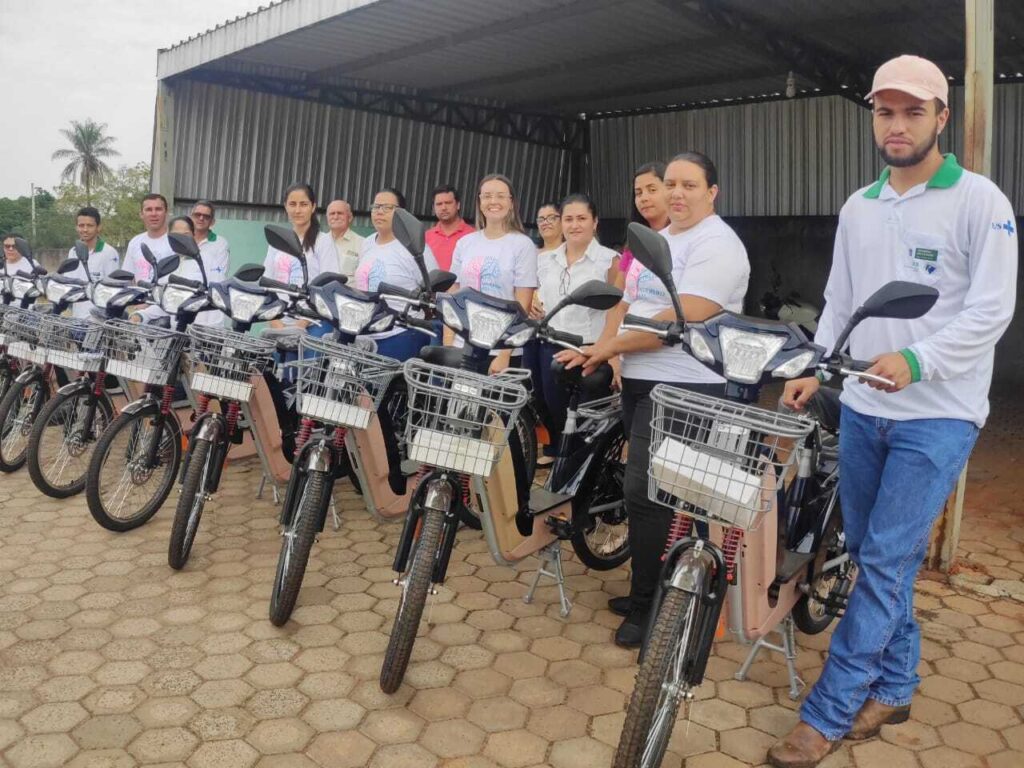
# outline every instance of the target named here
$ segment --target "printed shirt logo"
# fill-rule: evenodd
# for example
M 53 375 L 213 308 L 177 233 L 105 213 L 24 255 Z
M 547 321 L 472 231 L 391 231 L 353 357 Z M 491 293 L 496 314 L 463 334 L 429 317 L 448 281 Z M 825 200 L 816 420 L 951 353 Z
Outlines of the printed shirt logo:
M 639 261 L 634 261 L 631 266 L 625 282 L 625 296 L 631 304 L 639 300 L 646 300 L 661 303 L 666 303 L 667 299 L 663 285 L 652 272 L 644 267 Z
M 1004 222 L 993 222 L 991 226 L 993 230 L 997 231 L 1002 230 L 1006 231 L 1008 235 L 1012 237 L 1015 233 L 1015 227 L 1012 219 L 1008 219 Z
M 499 296 L 503 295 L 502 271 L 501 266 L 496 259 L 486 259 L 482 257 L 474 257 L 463 266 L 461 285 L 471 287 L 488 295 Z

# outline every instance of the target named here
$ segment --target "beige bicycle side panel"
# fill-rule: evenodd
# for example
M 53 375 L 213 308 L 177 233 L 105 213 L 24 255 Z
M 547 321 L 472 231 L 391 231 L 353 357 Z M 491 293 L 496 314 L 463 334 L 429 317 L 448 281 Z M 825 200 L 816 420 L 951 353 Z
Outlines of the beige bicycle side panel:
M 489 477 L 483 479 L 475 478 L 477 501 L 476 507 L 481 511 L 481 521 L 492 555 L 500 563 L 511 564 L 537 552 L 556 540 L 556 536 L 540 517 L 534 517 L 531 537 L 525 537 L 520 534 L 515 521 L 518 504 L 518 497 L 511 449 L 506 449 Z
M 382 519 L 391 520 L 405 515 L 408 508 L 410 498 L 416 486 L 411 477 L 407 479 L 406 492 L 400 496 L 395 495 L 388 482 L 389 466 L 384 438 L 379 419 L 374 416 L 370 421 L 366 429 L 351 429 L 347 431 L 346 440 L 350 458 L 353 462 L 362 483 L 363 497 L 370 513 Z
M 761 491 L 762 497 L 771 503 L 759 527 L 745 533 L 740 555 L 737 559 L 737 585 L 730 588 L 728 593 L 730 630 L 742 640 L 754 641 L 774 630 L 789 613 L 801 595 L 797 578 L 792 579 L 780 589 L 776 600 L 770 600 L 769 590 L 776 577 L 779 546 L 776 481 L 773 473 L 765 473 Z M 723 534 L 719 528 L 715 538 L 720 543 Z
M 270 391 L 262 375 L 252 377 L 253 390 L 249 405 L 255 433 L 263 448 L 274 480 L 279 483 L 287 483 L 292 468 L 282 453 L 282 431 L 277 419 L 276 411 Z M 236 454 L 240 458 L 241 451 Z

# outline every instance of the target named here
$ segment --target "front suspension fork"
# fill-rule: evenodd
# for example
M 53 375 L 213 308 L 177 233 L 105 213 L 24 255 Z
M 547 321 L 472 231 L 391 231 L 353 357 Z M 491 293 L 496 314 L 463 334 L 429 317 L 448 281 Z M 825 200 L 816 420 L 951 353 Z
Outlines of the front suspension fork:
M 433 583 L 443 583 L 454 545 L 458 526 L 456 504 L 460 503 L 462 488 L 459 478 L 440 473 L 420 474 L 399 540 L 393 565 L 393 569 L 399 574 L 405 571 L 413 544 L 419 533 L 424 510 L 429 509 L 442 512 L 445 516 L 441 542 L 436 556 L 432 577 Z

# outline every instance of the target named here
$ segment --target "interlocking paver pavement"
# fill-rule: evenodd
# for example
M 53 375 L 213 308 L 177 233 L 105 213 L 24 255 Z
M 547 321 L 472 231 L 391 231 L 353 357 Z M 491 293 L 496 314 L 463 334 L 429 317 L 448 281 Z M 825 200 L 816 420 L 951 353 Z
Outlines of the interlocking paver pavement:
M 635 675 L 635 655 L 610 644 L 618 619 L 606 610 L 606 599 L 625 592 L 627 572 L 588 573 L 572 558 L 565 563 L 575 607 L 568 621 L 560 619 L 555 590 L 544 586 L 532 606 L 521 603 L 534 563 L 515 569 L 494 566 L 479 533 L 462 531 L 446 584 L 431 601 L 405 684 L 394 697 L 381 694 L 376 681 L 398 596 L 389 565 L 399 526 L 372 522 L 347 484 L 338 491 L 342 530 L 327 530 L 315 548 L 294 619 L 279 630 L 265 616 L 279 544 L 272 501 L 252 499 L 258 475 L 252 462 L 229 465 L 222 491 L 206 510 L 191 561 L 181 573 L 165 565 L 172 505 L 140 530 L 118 535 L 97 528 L 80 498 L 59 502 L 39 496 L 24 473 L 0 477 L 0 765 L 104 767 L 144 765 L 318 767 L 349 766 L 483 768 L 602 766 L 610 763 Z M 935 576 L 919 581 L 915 604 L 923 628 L 922 683 L 909 724 L 884 728 L 880 739 L 840 749 L 822 767 L 1021 768 L 1024 760 L 1024 604 L 1013 598 L 1024 596 L 1024 523 L 1018 519 L 1020 443 L 1003 431 L 984 435 L 972 464 L 961 563 L 951 585 Z M 710 768 L 761 765 L 768 745 L 793 725 L 797 706 L 787 698 L 785 671 L 778 658 L 763 657 L 743 684 L 731 678 L 746 649 L 723 641 L 708 665 L 707 680 L 675 732 L 665 765 Z M 828 636 L 802 637 L 798 666 L 809 683 L 820 673 Z

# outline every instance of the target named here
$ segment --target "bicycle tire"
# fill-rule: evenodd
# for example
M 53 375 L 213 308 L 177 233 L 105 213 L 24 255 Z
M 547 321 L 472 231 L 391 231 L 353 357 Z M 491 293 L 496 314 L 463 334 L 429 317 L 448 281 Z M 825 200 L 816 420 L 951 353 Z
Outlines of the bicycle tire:
M 22 386 L 13 383 L 0 401 L 0 472 L 11 473 L 21 469 L 27 461 L 29 438 L 34 420 L 49 394 L 47 383 L 38 375 Z M 19 416 L 28 423 L 17 424 Z M 27 399 L 25 394 L 28 389 L 33 390 Z
M 820 613 L 817 607 L 821 605 L 819 598 L 821 589 L 815 586 L 821 576 L 815 572 L 828 560 L 845 552 L 845 544 L 841 549 L 831 550 L 825 546 L 827 542 L 823 541 L 815 558 L 808 566 L 808 577 L 809 589 L 807 593 L 803 594 L 791 610 L 791 615 L 797 629 L 804 634 L 809 635 L 821 634 L 835 619 L 835 615 L 826 611 Z M 842 527 L 841 511 L 838 498 L 824 537 L 837 536 Z M 828 588 L 827 593 L 838 586 L 838 582 Z M 845 579 L 853 578 L 848 575 Z
M 155 414 L 145 411 L 123 412 L 114 419 L 98 440 L 91 458 L 86 478 L 86 495 L 89 511 L 99 525 L 112 532 L 123 532 L 134 529 L 146 523 L 162 506 L 174 485 L 181 459 L 181 439 L 180 426 L 172 414 L 164 420 L 160 438 L 161 444 L 166 442 L 168 454 L 162 463 L 164 470 L 164 481 L 157 486 L 156 492 L 136 511 L 128 515 L 113 514 L 104 498 L 104 469 L 108 461 L 115 462 L 115 466 L 124 465 L 124 470 L 115 492 L 123 485 L 126 476 L 135 485 L 135 473 L 154 472 L 152 468 L 139 467 L 132 469 L 131 465 L 137 457 L 136 452 L 147 443 L 148 439 L 139 435 L 146 420 L 152 421 Z M 129 432 L 125 455 L 112 456 L 115 441 L 127 431 Z
M 409 662 L 430 587 L 435 558 L 440 542 L 443 525 L 443 512 L 424 508 L 420 533 L 410 555 L 411 560 L 405 575 L 405 582 L 382 666 L 379 683 L 382 691 L 389 694 L 398 690 L 404 678 Z
M 330 502 L 328 473 L 312 470 L 307 475 L 301 494 L 297 494 L 296 510 L 290 515 L 290 521 L 282 536 L 282 544 L 269 607 L 269 617 L 272 624 L 282 626 L 288 621 L 294 609 L 304 576 L 313 544 L 320 529 L 320 521 L 326 513 L 326 507 Z
M 47 475 L 52 473 L 53 465 L 46 461 L 46 466 L 41 460 L 48 427 L 53 426 L 62 427 L 61 408 L 69 407 L 73 409 L 72 413 L 77 414 L 80 404 L 74 401 L 83 400 L 87 402 L 94 394 L 89 390 L 80 390 L 67 395 L 57 394 L 44 405 L 35 421 L 29 439 L 27 461 L 29 474 L 37 489 L 49 497 L 61 499 L 76 495 L 85 489 L 89 460 L 99 437 L 112 421 L 113 408 L 108 397 L 104 394 L 97 399 L 97 411 L 93 416 L 92 435 L 73 447 L 80 452 L 74 458 L 80 458 L 84 469 L 69 482 L 60 482 Z M 52 435 L 61 441 L 60 448 L 66 456 L 70 456 L 69 437 L 65 428 L 60 436 Z M 59 420 L 53 424 L 49 423 L 56 414 Z
M 572 502 L 573 527 L 570 541 L 576 554 L 584 565 L 595 570 L 610 570 L 624 563 L 631 556 L 627 529 L 621 542 L 607 553 L 597 552 L 588 537 L 594 529 L 604 521 L 602 514 L 592 515 L 590 509 L 597 505 L 619 501 L 624 504 L 623 488 L 625 467 L 620 458 L 623 444 L 622 435 L 611 442 L 604 456 L 597 457 L 586 473 Z M 628 527 L 624 506 L 620 515 Z
M 680 654 L 695 656 L 696 632 L 699 605 L 696 595 L 676 588 L 669 588 L 662 602 L 648 641 L 644 658 L 638 670 L 634 689 L 627 710 L 622 732 L 612 768 L 658 768 L 663 760 L 674 725 L 679 706 L 679 697 L 662 697 L 668 676 Z M 653 735 L 655 743 L 651 744 L 652 728 L 659 725 L 661 729 Z M 665 716 L 656 721 L 659 708 Z M 680 668 L 685 678 L 685 664 L 678 664 Z
M 168 564 L 176 570 L 181 570 L 188 561 L 205 504 L 205 492 L 204 487 L 211 467 L 213 442 L 200 437 L 193 442 L 187 469 L 184 476 L 172 526 L 168 550 Z

